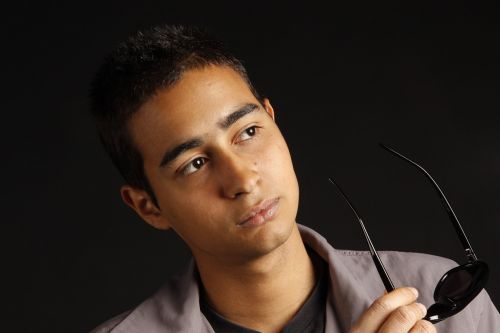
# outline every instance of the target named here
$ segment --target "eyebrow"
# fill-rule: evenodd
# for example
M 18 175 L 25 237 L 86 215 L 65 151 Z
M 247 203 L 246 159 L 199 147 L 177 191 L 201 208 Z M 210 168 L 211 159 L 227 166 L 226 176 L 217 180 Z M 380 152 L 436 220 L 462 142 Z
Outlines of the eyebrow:
M 159 166 L 161 168 L 167 167 L 169 165 L 177 158 L 182 154 L 187 151 L 201 146 L 204 142 L 201 137 L 195 137 L 187 140 L 178 145 L 171 149 L 165 152 Z M 222 119 L 217 122 L 217 126 L 221 129 L 226 130 L 233 124 L 241 118 L 246 115 L 254 111 L 259 109 L 259 106 L 253 103 L 249 103 L 240 107 Z

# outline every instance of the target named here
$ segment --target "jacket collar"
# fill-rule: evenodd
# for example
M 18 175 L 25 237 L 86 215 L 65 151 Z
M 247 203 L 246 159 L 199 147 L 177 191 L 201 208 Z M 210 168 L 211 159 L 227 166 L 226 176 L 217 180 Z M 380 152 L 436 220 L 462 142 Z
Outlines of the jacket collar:
M 188 332 L 215 333 L 200 310 L 199 301 L 199 289 L 196 274 L 196 267 L 193 258 L 185 271 L 169 280 L 158 292 L 141 304 L 113 329 L 112 332 L 125 332 L 129 333 L 136 332 L 165 332 L 165 327 L 169 327 L 169 332 Z M 339 332 L 346 331 L 353 321 L 371 302 L 375 297 L 383 292 L 383 288 L 369 293 L 359 287 L 362 283 L 350 273 L 350 265 L 346 264 L 343 259 L 346 252 L 335 250 L 324 237 L 308 227 L 298 224 L 299 230 L 304 243 L 310 246 L 329 266 L 330 281 L 326 315 L 325 332 Z

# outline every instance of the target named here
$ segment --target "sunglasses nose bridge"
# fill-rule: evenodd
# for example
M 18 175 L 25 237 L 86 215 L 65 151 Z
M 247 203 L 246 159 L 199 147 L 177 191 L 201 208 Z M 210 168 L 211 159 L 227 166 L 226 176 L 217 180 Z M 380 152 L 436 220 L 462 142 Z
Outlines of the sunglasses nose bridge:
M 439 302 L 430 306 L 424 319 L 431 322 L 433 324 L 441 321 L 447 318 L 452 315 L 454 310 L 457 307 L 446 304 L 440 303 Z

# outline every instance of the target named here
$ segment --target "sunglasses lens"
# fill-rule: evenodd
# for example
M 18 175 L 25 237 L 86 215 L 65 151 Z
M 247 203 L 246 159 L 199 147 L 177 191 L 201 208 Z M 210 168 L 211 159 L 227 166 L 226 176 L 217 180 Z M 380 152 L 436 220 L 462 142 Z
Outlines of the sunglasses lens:
M 488 276 L 488 268 L 486 264 L 480 261 L 476 261 L 476 262 L 464 264 L 451 270 L 444 275 L 437 287 L 434 296 L 436 301 L 442 304 L 453 304 L 472 297 L 475 297 L 484 286 Z
M 437 303 L 431 306 L 428 310 L 425 318 L 433 323 L 436 323 L 461 311 L 471 301 L 476 297 L 486 284 L 489 276 L 489 269 L 486 263 L 479 261 L 465 264 L 457 267 L 447 272 L 440 280 L 434 294 L 434 298 Z
M 440 288 L 439 293 L 440 299 L 445 298 L 449 301 L 453 302 L 451 301 L 461 298 L 468 293 L 473 283 L 474 278 L 474 274 L 468 270 L 464 270 L 460 269 L 450 273 L 443 282 Z
M 460 310 L 457 306 L 456 301 L 462 299 L 469 294 L 474 278 L 470 271 L 462 269 L 462 267 L 456 267 L 459 268 L 448 272 L 442 279 L 436 290 L 434 297 L 437 303 L 436 303 L 429 308 L 427 312 L 426 319 L 434 323 L 436 323 L 452 315 L 456 312 Z

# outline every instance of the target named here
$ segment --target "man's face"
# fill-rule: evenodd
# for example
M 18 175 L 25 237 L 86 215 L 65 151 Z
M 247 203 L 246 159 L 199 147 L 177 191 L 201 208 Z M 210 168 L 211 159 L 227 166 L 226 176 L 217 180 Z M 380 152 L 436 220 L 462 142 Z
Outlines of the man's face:
M 144 104 L 128 123 L 133 140 L 143 157 L 145 172 L 157 197 L 159 208 L 154 207 L 145 192 L 125 187 L 121 191 L 124 200 L 136 210 L 143 219 L 158 228 L 173 228 L 188 245 L 196 258 L 209 257 L 228 262 L 239 262 L 261 256 L 286 243 L 294 227 L 298 204 L 298 186 L 290 155 L 284 139 L 274 121 L 274 111 L 267 100 L 261 105 L 239 74 L 230 68 L 221 66 L 209 66 L 204 68 L 187 71 L 176 85 L 160 91 Z M 242 223 L 255 207 L 269 209 L 259 212 L 250 222 Z

